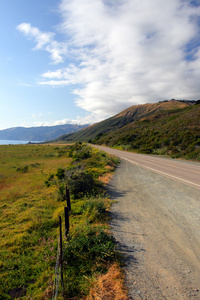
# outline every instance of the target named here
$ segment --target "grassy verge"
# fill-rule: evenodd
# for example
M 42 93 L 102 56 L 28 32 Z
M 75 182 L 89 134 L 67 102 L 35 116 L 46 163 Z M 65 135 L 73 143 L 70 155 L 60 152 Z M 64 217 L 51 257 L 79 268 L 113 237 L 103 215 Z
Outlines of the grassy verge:
M 117 159 L 82 144 L 76 144 L 72 146 L 62 145 L 28 145 L 0 146 L 0 207 L 2 213 L 0 219 L 1 234 L 0 247 L 1 254 L 0 265 L 0 299 L 51 299 L 58 242 L 58 215 L 63 217 L 65 204 L 64 197 L 66 183 L 70 189 L 72 210 L 70 214 L 70 233 L 65 243 L 64 257 L 65 261 L 64 273 L 65 299 L 83 299 L 87 297 L 95 299 L 93 295 L 99 291 L 89 291 L 96 279 L 111 268 L 117 259 L 113 239 L 109 234 L 107 225 L 110 202 L 109 197 L 105 195 L 102 180 L 107 179 L 107 174 L 113 171 L 117 163 Z

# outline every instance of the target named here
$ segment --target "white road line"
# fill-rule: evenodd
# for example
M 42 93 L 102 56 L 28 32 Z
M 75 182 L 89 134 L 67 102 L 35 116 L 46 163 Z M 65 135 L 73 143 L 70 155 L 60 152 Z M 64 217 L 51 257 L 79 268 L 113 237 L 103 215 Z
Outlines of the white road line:
M 191 186 L 191 185 L 199 189 L 200 189 L 200 185 L 184 179 L 178 178 L 180 177 L 174 176 L 169 174 L 158 170 L 153 168 L 149 167 L 146 166 L 141 163 L 138 163 L 129 159 L 126 159 L 128 158 L 122 156 L 122 154 L 121 150 L 114 150 L 114 154 L 112 150 L 108 148 L 108 151 L 102 148 L 101 150 L 105 151 L 127 161 L 133 164 L 137 165 L 146 169 L 148 169 L 157 173 L 159 173 L 167 177 L 175 179 L 179 181 L 179 182 L 183 182 Z M 116 154 L 115 151 L 119 151 L 119 154 Z M 186 165 L 187 164 L 183 162 L 182 164 Z M 157 159 L 163 159 L 159 157 L 158 157 Z M 200 167 L 194 166 L 198 168 Z M 146 156 L 147 158 L 147 155 L 143 155 Z M 175 163 L 174 165 L 176 166 Z M 109 151 L 110 150 L 112 151 Z M 173 162 L 172 163 L 173 165 Z
M 176 179 L 182 182 L 184 182 L 188 184 L 193 185 L 199 188 L 200 188 L 200 185 L 180 178 L 169 174 L 158 170 L 154 169 L 150 167 L 145 166 L 140 163 L 137 163 L 130 160 L 126 158 L 123 158 L 121 155 L 121 158 L 133 164 L 135 164 L 145 168 L 146 169 L 150 169 L 148 170 L 154 171 L 163 175 L 168 176 L 172 178 Z

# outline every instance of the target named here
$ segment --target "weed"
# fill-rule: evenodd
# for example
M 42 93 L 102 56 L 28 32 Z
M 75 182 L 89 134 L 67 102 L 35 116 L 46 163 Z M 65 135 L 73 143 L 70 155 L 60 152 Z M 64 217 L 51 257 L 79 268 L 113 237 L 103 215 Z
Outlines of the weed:
M 25 167 L 21 167 L 17 168 L 17 172 L 25 173 L 28 172 L 28 166 L 23 166 Z
M 93 223 L 94 222 L 101 221 L 101 222 L 105 220 L 107 215 L 108 204 L 106 202 L 105 197 L 100 197 L 98 198 L 90 198 L 87 200 L 86 201 L 82 207 L 82 212 L 85 214 L 88 221 Z

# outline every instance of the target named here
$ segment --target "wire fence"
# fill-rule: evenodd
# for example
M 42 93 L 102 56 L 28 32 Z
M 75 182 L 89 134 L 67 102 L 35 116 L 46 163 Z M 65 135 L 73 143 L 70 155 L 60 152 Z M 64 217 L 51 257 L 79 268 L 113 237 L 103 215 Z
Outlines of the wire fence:
M 64 293 L 64 289 L 63 270 L 63 262 L 64 264 L 63 255 L 63 246 L 62 227 L 62 219 L 60 215 L 59 217 L 59 221 L 60 233 L 58 239 L 58 244 L 56 262 L 54 275 L 54 279 L 52 296 L 52 300 L 57 300 L 57 299 L 61 294 L 61 296 L 63 300 Z M 66 186 L 66 195 L 64 200 L 68 201 L 67 202 L 67 207 L 64 208 L 65 222 L 65 236 L 66 238 L 69 232 L 69 212 L 71 209 L 70 196 L 69 191 Z
M 60 245 L 59 247 L 60 243 L 59 239 L 58 237 L 58 242 L 57 255 L 55 268 L 54 279 L 53 287 L 52 300 L 56 300 L 59 292 L 59 289 L 61 280 L 60 263 Z

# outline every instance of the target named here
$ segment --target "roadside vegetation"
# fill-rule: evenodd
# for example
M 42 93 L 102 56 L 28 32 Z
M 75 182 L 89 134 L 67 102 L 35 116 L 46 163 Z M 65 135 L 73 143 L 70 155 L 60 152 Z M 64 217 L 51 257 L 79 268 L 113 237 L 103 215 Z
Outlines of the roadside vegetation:
M 119 299 L 127 299 L 126 293 L 123 289 L 123 277 L 118 266 L 118 255 L 116 251 L 114 238 L 110 235 L 108 224 L 109 216 L 108 211 L 111 204 L 109 197 L 105 192 L 105 183 L 109 174 L 113 172 L 118 162 L 115 158 L 81 143 L 77 143 L 73 145 L 18 145 L 0 146 L 0 207 L 1 211 L 0 224 L 1 231 L 0 248 L 0 299 L 51 299 L 53 290 L 55 264 L 57 259 L 58 238 L 59 232 L 59 215 L 64 221 L 65 192 L 67 184 L 71 194 L 70 233 L 64 241 L 64 299 L 95 299 L 104 293 L 111 296 L 106 299 L 113 299 L 113 292 L 118 290 Z M 57 299 L 63 299 L 59 294 Z

